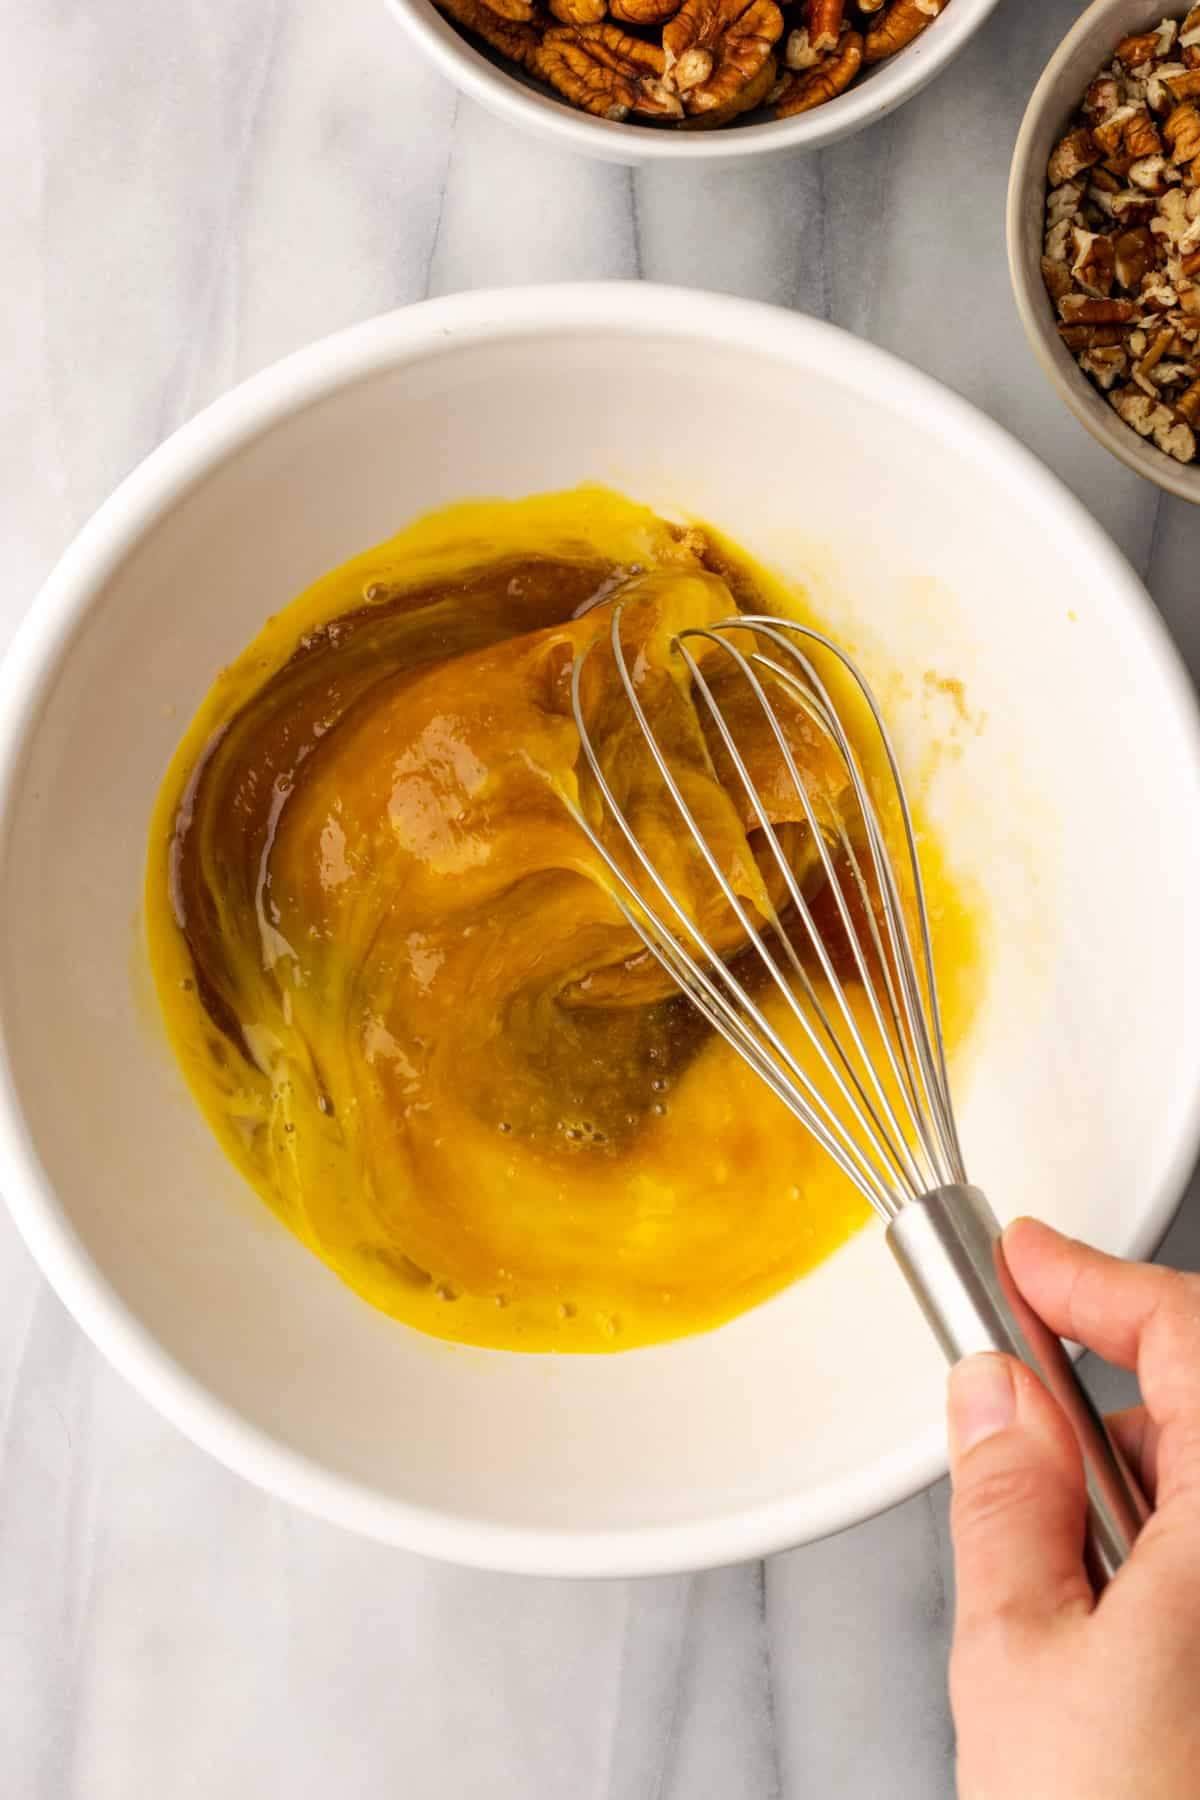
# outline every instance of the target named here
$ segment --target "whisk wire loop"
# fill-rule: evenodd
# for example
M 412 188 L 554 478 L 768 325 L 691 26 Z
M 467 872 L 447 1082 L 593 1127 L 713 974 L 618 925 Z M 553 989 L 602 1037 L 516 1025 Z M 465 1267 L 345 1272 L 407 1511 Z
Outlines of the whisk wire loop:
M 697 662 L 687 648 L 685 640 L 696 635 L 711 641 L 735 660 L 762 709 L 800 801 L 805 820 L 838 904 L 862 981 L 867 982 L 868 972 L 807 786 L 801 779 L 791 749 L 754 670 L 738 648 L 721 635 L 722 626 L 680 633 L 680 650 L 742 784 L 771 855 L 784 880 L 794 910 L 803 925 L 858 1059 L 857 1063 L 837 1037 L 837 1030 L 773 907 L 769 920 L 801 985 L 803 997 L 817 1019 L 829 1047 L 866 1110 L 897 1181 L 914 1194 L 922 1191 L 923 1181 L 884 1086 L 873 1065 L 844 988 L 836 974 L 826 944 L 819 931 L 733 735 Z M 793 1012 L 811 1038 L 811 1027 L 797 995 L 789 988 L 787 996 Z M 890 1052 L 890 1042 L 877 1019 L 882 1039 Z
M 892 737 L 871 687 L 856 662 L 835 642 L 818 629 L 765 615 L 748 615 L 737 621 L 769 636 L 782 630 L 781 644 L 807 668 L 819 691 L 823 692 L 819 678 L 808 660 L 786 636 L 788 631 L 824 648 L 849 675 L 869 713 L 884 754 L 901 821 L 920 939 L 920 957 L 928 1010 L 927 1029 L 913 1034 L 918 1049 L 932 1063 L 929 1095 L 936 1112 L 939 1138 L 953 1181 L 965 1181 L 965 1169 L 951 1098 L 943 1028 L 934 967 L 928 908 L 917 848 L 915 826 Z M 893 900 L 888 920 L 895 916 L 907 940 L 906 917 L 896 892 L 894 874 L 876 824 L 882 872 Z M 910 953 L 900 961 L 901 975 L 911 978 L 918 1015 L 923 1018 L 915 957 Z M 853 775 L 858 766 L 834 708 L 829 707 L 829 721 L 841 742 Z M 857 785 L 866 792 L 860 770 Z
M 653 956 L 717 1030 L 738 1050 L 809 1130 L 876 1209 L 890 1216 L 890 1182 L 816 1087 L 791 1050 L 759 1010 L 673 894 L 627 821 L 603 770 L 582 717 L 580 687 L 582 672 L 592 645 L 577 657 L 572 674 L 572 707 L 586 760 L 604 803 L 640 867 L 676 923 L 668 925 L 635 882 L 631 881 L 582 812 L 574 807 L 575 817 L 619 889 L 614 897 L 624 917 Z M 681 933 L 690 939 L 726 991 L 722 993 L 681 939 Z M 616 654 L 624 688 L 632 693 L 632 683 L 618 642 Z M 756 936 L 743 914 L 740 919 L 751 938 Z
M 889 1009 L 892 1031 L 884 1023 L 875 984 L 845 900 L 840 878 L 821 845 L 827 878 L 891 1073 L 905 1099 L 911 1125 L 924 1153 L 930 1178 L 919 1183 L 918 1192 L 955 1178 L 945 1142 L 938 1099 L 940 1083 L 922 1008 L 922 992 L 905 913 L 875 802 L 846 732 L 812 661 L 774 627 L 763 627 L 762 634 L 776 642 L 799 666 L 812 693 L 799 683 L 794 673 L 768 658 L 759 658 L 818 723 L 834 743 L 852 787 L 883 912 L 888 948 L 881 943 L 875 908 L 852 838 L 838 819 L 839 846 L 858 893 Z M 925 903 L 913 836 L 910 873 L 919 907 Z M 903 812 L 907 806 L 893 754 L 890 761 L 894 786 Z M 931 953 L 925 963 L 925 984 L 928 991 L 933 978 Z M 871 698 L 875 723 L 884 725 Z M 853 666 L 841 651 L 834 651 L 851 670 Z M 893 970 L 899 972 L 899 996 Z
M 606 813 L 634 860 L 630 872 L 578 804 L 574 815 L 608 873 L 619 912 L 670 979 L 806 1127 L 877 1212 L 894 1219 L 906 1202 L 946 1183 L 965 1179 L 950 1099 L 928 917 L 912 819 L 893 745 L 865 678 L 839 645 L 810 627 L 767 615 L 741 615 L 682 630 L 670 641 L 733 769 L 740 791 L 728 794 L 741 818 L 748 809 L 762 842 L 753 897 L 739 891 L 707 837 L 643 703 L 622 642 L 623 600 L 614 605 L 606 641 L 619 686 L 670 803 L 743 937 L 732 950 L 719 950 L 668 882 L 615 795 L 584 716 L 583 669 L 603 638 L 592 639 L 577 653 L 571 675 L 571 709 L 588 769 Z M 884 1062 L 880 1069 L 795 868 L 716 691 L 690 642 L 700 640 L 726 656 L 751 693 L 797 798 L 807 838 L 817 857 Z M 797 638 L 826 651 L 854 681 L 878 733 L 901 821 L 920 951 L 914 951 L 908 915 L 870 785 L 826 685 Z M 811 792 L 764 678 L 771 679 L 832 747 L 847 784 L 841 795 Z M 751 949 L 764 976 L 801 1028 L 832 1091 L 824 1093 L 733 967 Z M 773 869 L 816 963 L 807 968 L 767 880 Z M 853 799 L 855 831 L 840 814 L 845 793 Z M 868 943 L 856 923 L 850 894 L 857 900 Z M 747 653 L 735 639 L 750 633 L 755 647 Z

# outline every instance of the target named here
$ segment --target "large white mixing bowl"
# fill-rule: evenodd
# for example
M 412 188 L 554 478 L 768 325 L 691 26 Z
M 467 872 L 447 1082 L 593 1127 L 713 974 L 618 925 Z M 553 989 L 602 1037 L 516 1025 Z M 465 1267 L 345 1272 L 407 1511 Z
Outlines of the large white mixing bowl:
M 405 1330 L 360 1302 L 277 1224 L 225 1161 L 183 1088 L 138 976 L 137 918 L 150 808 L 173 746 L 218 669 L 305 583 L 432 505 L 606 479 L 656 505 L 705 515 L 802 580 L 875 670 L 904 672 L 883 688 L 907 759 L 964 871 L 986 890 L 994 939 L 989 997 L 959 1101 L 969 1165 L 1003 1216 L 1032 1210 L 1118 1251 L 1145 1252 L 1163 1232 L 1194 1154 L 1200 1086 L 1200 754 L 1192 695 L 1140 584 L 1078 504 L 1027 453 L 969 406 L 897 362 L 825 325 L 729 299 L 639 285 L 467 294 L 382 318 L 322 343 L 253 379 L 179 432 L 121 487 L 62 560 L 10 652 L 0 699 L 0 1185 L 34 1254 L 83 1327 L 146 1397 L 216 1456 L 290 1501 L 396 1544 L 469 1563 L 551 1573 L 645 1573 L 733 1562 L 850 1525 L 927 1483 L 943 1469 L 943 1366 L 874 1228 L 789 1292 L 719 1331 L 656 1349 L 598 1358 L 512 1356 L 452 1347 Z

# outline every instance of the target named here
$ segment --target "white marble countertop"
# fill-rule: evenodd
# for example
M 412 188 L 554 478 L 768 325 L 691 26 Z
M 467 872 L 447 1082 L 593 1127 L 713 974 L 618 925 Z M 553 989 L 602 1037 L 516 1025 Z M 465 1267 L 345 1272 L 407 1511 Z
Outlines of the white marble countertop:
M 824 154 L 725 173 L 587 165 L 511 134 L 441 83 L 373 0 L 334 6 L 327 0 L 92 0 L 84 7 L 11 0 L 0 61 L 0 500 L 5 558 L 0 634 L 5 639 L 60 550 L 121 475 L 197 408 L 244 375 L 311 339 L 374 312 L 456 289 L 525 280 L 640 276 L 734 291 L 828 317 L 898 352 L 972 398 L 1013 430 L 1072 485 L 1141 571 L 1195 672 L 1200 671 L 1200 513 L 1147 487 L 1091 443 L 1046 386 L 1019 331 L 1004 271 L 1002 205 L 1008 159 L 1025 96 L 1081 0 L 1007 1 L 960 61 L 898 115 Z M 583 1585 L 461 1573 L 357 1541 L 256 1492 L 182 1440 L 102 1363 L 49 1292 L 0 1213 L 0 1793 L 8 1800 L 385 1800 L 886 1800 L 946 1800 L 953 1792 L 951 1731 L 944 1689 L 950 1580 L 943 1487 L 834 1541 L 756 1565 L 687 1579 Z M 1194 1186 L 1165 1253 L 1200 1267 L 1200 1187 Z

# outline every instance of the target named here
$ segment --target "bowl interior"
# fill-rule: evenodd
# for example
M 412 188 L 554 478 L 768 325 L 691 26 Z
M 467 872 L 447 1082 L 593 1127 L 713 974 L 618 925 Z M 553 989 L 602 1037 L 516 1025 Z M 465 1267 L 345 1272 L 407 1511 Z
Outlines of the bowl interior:
M 1015 148 L 1007 208 L 1009 262 L 1018 309 L 1037 358 L 1078 420 L 1128 467 L 1168 491 L 1200 504 L 1200 464 L 1179 464 L 1123 424 L 1106 399 L 1083 372 L 1057 333 L 1057 316 L 1041 277 L 1041 259 L 1045 226 L 1046 168 L 1052 150 L 1069 126 L 1089 83 L 1110 60 L 1121 37 L 1156 27 L 1165 15 L 1181 16 L 1187 8 L 1157 0 L 1094 0 L 1056 50 L 1029 102 Z
M 224 1161 L 182 1086 L 147 994 L 138 923 L 147 823 L 166 760 L 216 671 L 301 586 L 426 508 L 467 495 L 522 493 L 600 478 L 663 508 L 708 517 L 810 587 L 830 618 L 878 674 L 907 765 L 953 845 L 957 866 L 985 890 L 993 937 L 989 994 L 959 1098 L 969 1166 L 1003 1215 L 1035 1210 L 1108 1246 L 1143 1249 L 1164 1224 L 1190 1152 L 1199 1057 L 1194 899 L 1200 877 L 1200 788 L 1190 699 L 1138 586 L 1093 526 L 1027 456 L 960 402 L 827 327 L 654 291 L 567 303 L 478 297 L 381 322 L 201 421 L 111 505 L 107 523 L 65 570 L 21 651 L 42 687 L 7 696 L 19 733 L 0 851 L 0 1021 L 11 1089 L 27 1138 L 8 1130 L 4 1181 L 21 1225 L 82 1320 L 141 1386 L 209 1447 L 290 1497 L 415 1548 L 511 1567 L 613 1572 L 728 1560 L 848 1524 L 935 1474 L 941 1453 L 940 1361 L 873 1228 L 788 1293 L 720 1331 L 657 1349 L 602 1358 L 513 1357 L 442 1345 L 389 1322 L 358 1301 L 275 1222 Z M 966 712 L 925 676 L 962 680 Z

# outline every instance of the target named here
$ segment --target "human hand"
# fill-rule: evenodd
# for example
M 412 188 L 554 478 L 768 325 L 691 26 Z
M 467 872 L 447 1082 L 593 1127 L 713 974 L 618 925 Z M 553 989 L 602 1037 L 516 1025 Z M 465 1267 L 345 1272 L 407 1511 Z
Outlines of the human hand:
M 1115 1436 L 1155 1507 L 1128 1561 L 1097 1602 L 1084 1569 L 1085 1492 L 1080 1454 L 1067 1421 L 1033 1373 L 1012 1359 L 991 1354 L 967 1359 L 950 1372 L 949 1417 L 957 1603 L 949 1685 L 957 1732 L 959 1800 L 1196 1800 L 1200 1793 L 1200 1276 L 1121 1262 L 1026 1219 L 1004 1234 L 1005 1257 L 1017 1286 L 1051 1329 L 1138 1373 L 1145 1404 L 1109 1419 Z

